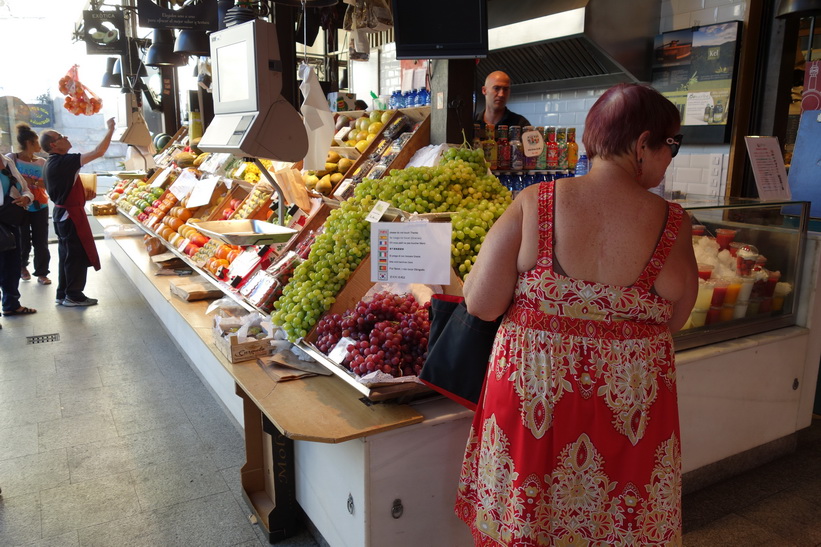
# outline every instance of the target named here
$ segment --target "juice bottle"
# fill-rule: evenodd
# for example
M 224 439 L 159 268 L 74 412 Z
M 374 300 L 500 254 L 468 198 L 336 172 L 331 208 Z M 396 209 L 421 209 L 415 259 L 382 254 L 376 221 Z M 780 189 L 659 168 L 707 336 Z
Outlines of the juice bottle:
M 497 144 L 495 140 L 495 128 L 493 124 L 486 124 L 485 137 L 482 143 L 482 147 L 486 161 L 489 165 L 490 169 L 494 170 L 498 169 L 498 155 Z
M 540 170 L 546 170 L 546 151 L 547 151 L 545 146 L 543 146 L 540 154 L 536 159 L 536 165 L 535 169 Z M 535 129 L 542 135 L 544 135 L 544 127 L 540 126 Z
M 473 135 L 472 146 L 474 150 L 482 148 L 483 135 L 482 134 L 481 124 L 477 123 L 473 125 Z
M 556 139 L 558 147 L 558 168 L 562 170 L 568 169 L 568 153 L 566 135 L 566 128 L 557 128 Z
M 499 125 L 496 129 L 497 159 L 498 169 L 503 170 L 509 170 L 511 167 L 510 149 L 508 137 L 508 126 L 504 125 Z
M 510 149 L 510 169 L 516 171 L 521 171 L 524 167 L 524 159 L 523 144 L 521 140 L 521 136 L 522 130 L 521 126 L 509 126 L 508 140 Z
M 531 171 L 536 169 L 536 167 L 538 156 L 530 156 L 524 155 L 524 170 Z M 523 134 L 534 131 L 536 129 L 532 126 L 525 126 L 523 129 Z
M 545 145 L 547 149 L 546 156 L 546 165 L 548 170 L 554 170 L 558 169 L 559 149 L 556 139 L 556 128 L 551 126 L 545 129 Z
M 576 130 L 573 126 L 567 129 L 567 161 L 569 169 L 575 169 L 578 159 L 578 145 L 576 142 Z

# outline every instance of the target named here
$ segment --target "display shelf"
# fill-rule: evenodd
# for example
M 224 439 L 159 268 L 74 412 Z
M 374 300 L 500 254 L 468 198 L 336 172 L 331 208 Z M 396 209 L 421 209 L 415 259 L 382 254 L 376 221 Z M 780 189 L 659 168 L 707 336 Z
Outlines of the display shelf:
M 194 367 L 229 409 L 238 422 L 242 424 L 242 407 L 234 392 L 232 382 L 236 383 L 278 430 L 290 439 L 329 443 L 338 443 L 420 422 L 424 417 L 411 406 L 402 404 L 365 404 L 352 394 L 350 388 L 334 376 L 318 376 L 277 383 L 253 360 L 232 364 L 219 351 L 213 343 L 212 319 L 205 314 L 209 301 L 186 302 L 171 294 L 169 286 L 172 276 L 154 276 L 155 268 L 143 245 L 142 238 L 126 237 L 106 240 L 112 255 L 146 298 L 157 316 Z M 131 223 L 125 216 L 96 217 L 104 228 Z
M 182 260 L 197 273 L 207 280 L 226 295 L 247 311 L 252 312 L 256 311 L 260 313 L 266 314 L 249 303 L 241 296 L 237 294 L 228 284 L 217 279 L 209 272 L 193 263 L 188 255 L 181 252 L 151 229 L 146 226 L 127 213 L 120 210 L 119 214 L 139 228 L 148 235 L 158 238 L 169 251 Z

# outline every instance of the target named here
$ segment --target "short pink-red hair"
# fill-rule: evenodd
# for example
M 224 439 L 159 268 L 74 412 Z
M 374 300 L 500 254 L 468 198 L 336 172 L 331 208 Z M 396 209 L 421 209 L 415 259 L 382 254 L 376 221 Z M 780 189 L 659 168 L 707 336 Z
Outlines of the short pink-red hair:
M 679 131 L 681 120 L 678 108 L 666 98 L 650 86 L 638 84 L 619 84 L 607 90 L 593 105 L 587 116 L 582 140 L 589 159 L 596 157 L 607 158 L 616 157 L 629 152 L 632 146 L 644 131 L 649 131 L 648 146 L 654 149 L 660 148 L 668 137 L 672 137 Z

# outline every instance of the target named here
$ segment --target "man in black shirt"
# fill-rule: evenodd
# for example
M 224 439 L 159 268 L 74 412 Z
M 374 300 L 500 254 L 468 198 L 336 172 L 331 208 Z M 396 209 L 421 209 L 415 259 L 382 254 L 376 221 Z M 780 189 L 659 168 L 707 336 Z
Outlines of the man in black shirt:
M 107 121 L 107 134 L 93 151 L 83 154 L 68 154 L 71 144 L 67 137 L 54 131 L 44 131 L 40 137 L 40 146 L 50 155 L 45 164 L 43 175 L 48 193 L 55 205 L 53 216 L 55 231 L 58 237 L 59 269 L 56 303 L 68 307 L 97 305 L 97 300 L 86 296 L 83 292 L 86 282 L 88 266 L 92 266 L 99 271 L 100 264 L 95 245 L 84 207 L 85 202 L 95 197 L 94 191 L 84 189 L 79 174 L 80 168 L 90 162 L 103 156 L 110 144 L 116 121 L 112 118 Z
M 479 123 L 483 128 L 486 124 L 511 126 L 515 125 L 524 127 L 531 124 L 526 118 L 507 109 L 506 105 L 510 95 L 510 77 L 502 71 L 495 71 L 488 75 L 482 88 L 482 93 L 485 97 L 485 108 L 475 116 L 474 123 Z

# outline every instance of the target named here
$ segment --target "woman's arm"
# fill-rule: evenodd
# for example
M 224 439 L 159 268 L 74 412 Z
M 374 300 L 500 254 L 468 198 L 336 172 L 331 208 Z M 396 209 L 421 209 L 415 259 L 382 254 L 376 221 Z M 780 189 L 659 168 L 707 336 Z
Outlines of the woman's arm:
M 683 221 L 668 261 L 673 260 L 672 264 L 680 269 L 682 278 L 682 289 L 680 297 L 673 304 L 673 313 L 667 325 L 674 334 L 686 323 L 695 302 L 698 290 L 698 269 L 693 251 L 691 222 L 688 216 L 684 215 Z
M 489 321 L 495 320 L 505 312 L 512 301 L 518 275 L 517 261 L 522 237 L 522 207 L 521 202 L 518 197 L 490 229 L 483 243 L 475 264 L 467 277 L 464 289 L 467 309 L 472 314 Z

